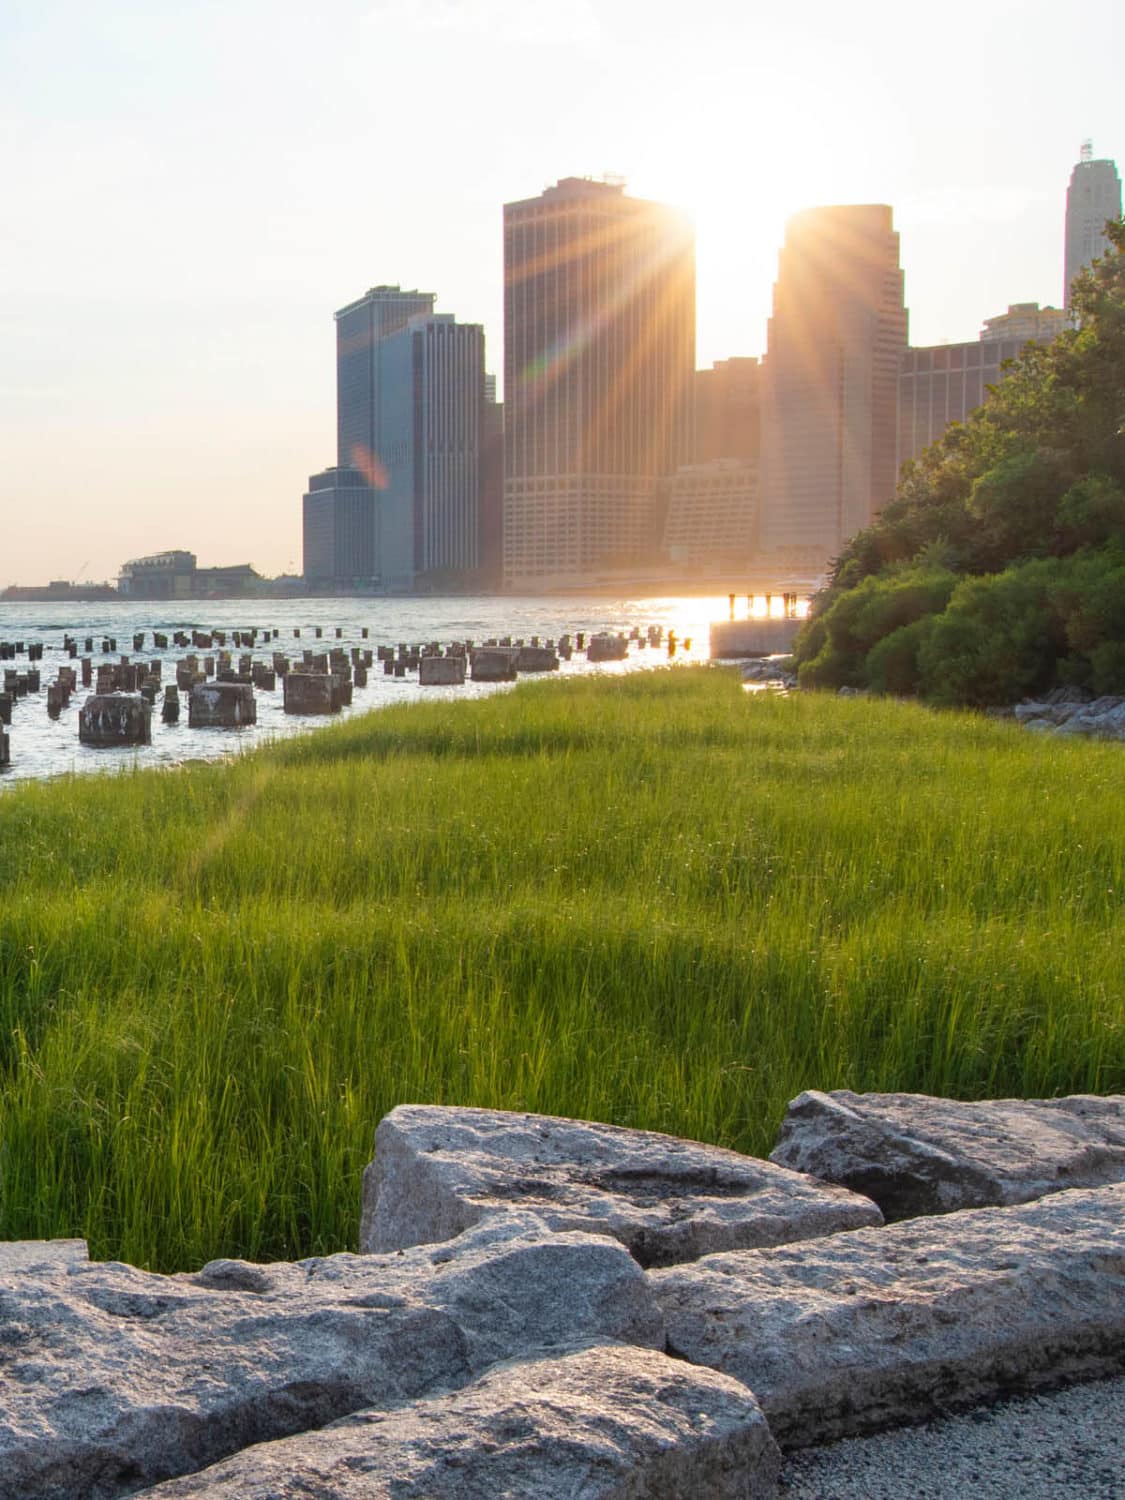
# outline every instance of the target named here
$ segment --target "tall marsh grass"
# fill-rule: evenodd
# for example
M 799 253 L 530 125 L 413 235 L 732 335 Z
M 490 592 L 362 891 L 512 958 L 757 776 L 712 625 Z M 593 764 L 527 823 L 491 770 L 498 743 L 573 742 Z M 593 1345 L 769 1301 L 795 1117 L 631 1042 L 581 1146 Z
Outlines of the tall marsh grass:
M 94 1253 L 163 1269 L 193 1267 L 216 1255 L 286 1258 L 355 1246 L 361 1173 L 378 1119 L 399 1101 L 422 1101 L 536 1110 L 669 1131 L 760 1153 L 769 1149 L 786 1100 L 804 1088 L 903 1089 L 972 1097 L 1118 1091 L 1125 1087 L 1125 750 L 1032 737 L 1004 724 L 889 702 L 747 695 L 731 673 L 699 669 L 526 686 L 486 701 L 418 705 L 377 713 L 231 763 L 16 787 L 0 797 L 0 1238 L 84 1234 Z

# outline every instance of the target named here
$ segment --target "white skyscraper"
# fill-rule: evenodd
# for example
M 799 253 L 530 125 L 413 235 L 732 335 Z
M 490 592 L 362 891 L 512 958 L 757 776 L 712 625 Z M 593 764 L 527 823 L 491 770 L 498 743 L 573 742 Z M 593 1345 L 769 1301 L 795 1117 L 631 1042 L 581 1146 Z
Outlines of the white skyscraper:
M 1071 285 L 1083 267 L 1105 254 L 1110 243 L 1104 233 L 1105 221 L 1120 218 L 1122 210 L 1121 184 L 1114 160 L 1093 158 L 1092 143 L 1088 141 L 1082 144 L 1080 160 L 1073 169 L 1067 195 L 1065 247 L 1065 306 L 1069 308 Z

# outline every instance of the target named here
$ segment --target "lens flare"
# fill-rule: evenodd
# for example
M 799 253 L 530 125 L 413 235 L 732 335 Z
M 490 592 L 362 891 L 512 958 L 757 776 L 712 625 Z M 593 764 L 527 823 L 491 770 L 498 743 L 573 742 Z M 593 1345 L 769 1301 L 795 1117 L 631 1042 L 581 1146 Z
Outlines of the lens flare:
M 390 480 L 387 470 L 377 455 L 362 444 L 357 443 L 352 446 L 350 454 L 352 466 L 361 472 L 372 488 L 380 490 L 389 488 Z

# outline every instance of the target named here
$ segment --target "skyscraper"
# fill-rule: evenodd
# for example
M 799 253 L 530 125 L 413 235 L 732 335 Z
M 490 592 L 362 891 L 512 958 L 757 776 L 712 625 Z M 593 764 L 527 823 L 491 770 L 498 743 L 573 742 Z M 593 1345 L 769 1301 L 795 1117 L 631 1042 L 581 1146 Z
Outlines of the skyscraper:
M 481 434 L 485 381 L 483 328 L 476 324 L 459 324 L 451 315 L 419 315 L 380 342 L 377 364 L 380 393 L 381 491 L 378 497 L 380 516 L 380 571 L 385 587 L 413 589 L 420 575 L 447 575 L 475 571 L 479 563 Z
M 892 210 L 883 204 L 813 208 L 790 219 L 780 258 L 763 376 L 760 527 L 762 548 L 796 563 L 818 565 L 837 554 L 846 539 L 867 525 L 895 490 L 896 409 L 899 368 L 908 337 L 898 234 L 893 230 Z
M 379 580 L 379 508 L 376 496 L 363 472 L 350 468 L 331 468 L 311 476 L 303 501 L 303 574 L 309 586 L 320 589 L 374 588 Z
M 427 574 L 431 583 L 452 581 L 450 575 L 476 572 L 480 561 L 481 426 L 485 389 L 483 329 L 432 312 L 435 295 L 380 285 L 336 313 L 338 390 L 338 466 L 312 477 L 304 501 L 304 572 L 317 584 L 409 591 Z
M 1122 217 L 1121 183 L 1114 160 L 1093 158 L 1092 143 L 1088 141 L 1082 144 L 1080 160 L 1073 169 L 1067 194 L 1065 240 L 1065 273 L 1064 306 L 1069 308 L 1072 283 L 1082 269 L 1108 250 L 1111 244 L 1104 233 L 1105 222 Z
M 412 316 L 432 313 L 436 294 L 402 290 L 399 286 L 382 285 L 371 288 L 361 297 L 335 313 L 337 348 L 337 465 L 341 468 L 356 466 L 366 472 L 379 457 L 382 443 L 379 427 L 379 374 L 377 350 L 381 340 L 403 327 Z
M 584 580 L 600 565 L 629 564 L 653 540 L 648 534 L 656 478 L 671 473 L 690 456 L 695 330 L 694 245 L 691 229 L 681 215 L 666 206 L 628 197 L 619 183 L 566 178 L 534 199 L 507 204 L 504 209 L 505 323 L 505 421 L 504 578 L 508 586 Z

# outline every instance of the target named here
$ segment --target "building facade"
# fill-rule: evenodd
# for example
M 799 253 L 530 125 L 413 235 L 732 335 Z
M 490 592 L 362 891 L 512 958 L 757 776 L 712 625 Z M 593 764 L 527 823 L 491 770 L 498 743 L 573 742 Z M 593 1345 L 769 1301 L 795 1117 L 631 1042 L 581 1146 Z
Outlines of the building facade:
M 759 460 L 761 412 L 761 362 L 756 358 L 736 357 L 714 363 L 711 369 L 696 371 L 694 377 L 695 418 L 693 452 L 695 465 L 726 459 L 739 459 L 756 465 Z
M 482 425 L 485 393 L 484 336 L 480 325 L 459 324 L 451 315 L 415 316 L 401 329 L 383 339 L 378 350 L 382 486 L 377 499 L 380 513 L 380 573 L 386 588 L 412 589 L 421 581 L 434 585 L 455 580 L 450 576 L 477 572 L 480 559 L 480 496 Z
M 687 220 L 665 205 L 629 198 L 619 184 L 567 177 L 538 197 L 504 207 L 505 349 L 505 458 L 503 572 L 506 587 L 543 587 L 588 579 L 601 567 L 628 566 L 657 545 L 651 533 L 656 482 L 691 456 L 695 326 L 694 241 Z
M 990 387 L 998 385 L 1006 376 L 1003 363 L 1017 359 L 1027 342 L 1025 338 L 1000 339 L 982 336 L 972 342 L 908 349 L 903 353 L 898 388 L 898 429 L 896 467 L 916 457 L 940 437 L 950 422 L 964 422 L 970 413 L 985 401 Z
M 505 428 L 503 403 L 496 399 L 496 376 L 487 375 L 486 379 L 482 418 L 481 437 L 479 567 L 481 586 L 490 589 L 499 588 L 503 580 L 503 513 Z
M 667 498 L 663 532 L 663 550 L 669 562 L 702 572 L 746 568 L 753 560 L 758 547 L 757 465 L 746 459 L 722 458 L 680 467 L 662 486 Z
M 1067 192 L 1065 238 L 1065 273 L 1064 306 L 1069 308 L 1072 285 L 1079 272 L 1111 247 L 1103 229 L 1107 221 L 1120 218 L 1122 213 L 1121 184 L 1115 162 L 1109 159 L 1094 159 L 1091 142 L 1082 145 L 1080 161 L 1074 167 Z
M 894 492 L 896 480 L 896 420 L 899 371 L 908 336 L 898 238 L 888 205 L 813 208 L 790 220 L 780 258 L 762 382 L 761 539 L 763 551 L 793 564 L 817 566 L 837 555 L 844 541 L 869 523 Z

